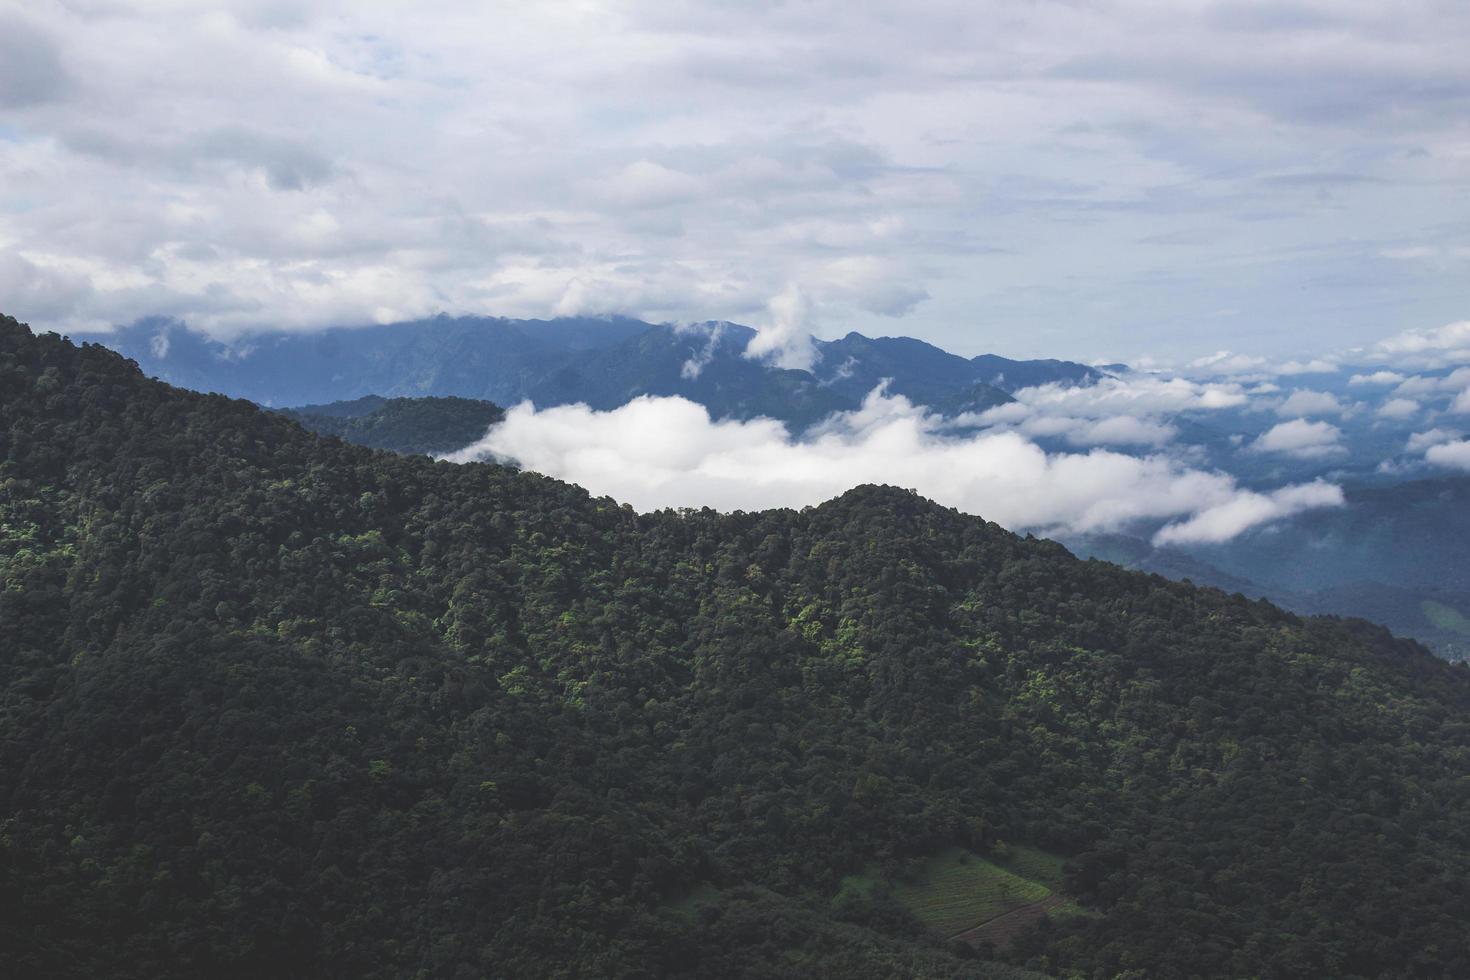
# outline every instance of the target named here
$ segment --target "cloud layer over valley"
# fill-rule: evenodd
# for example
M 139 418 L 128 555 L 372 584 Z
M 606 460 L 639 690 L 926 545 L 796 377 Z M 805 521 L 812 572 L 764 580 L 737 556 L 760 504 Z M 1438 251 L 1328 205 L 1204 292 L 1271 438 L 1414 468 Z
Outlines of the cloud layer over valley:
M 450 458 L 461 461 L 485 458 L 511 459 L 530 469 L 568 480 L 642 509 L 709 506 L 724 510 L 813 505 L 864 482 L 908 486 L 931 498 L 1014 529 L 1060 533 L 1152 528 L 1168 543 L 1223 541 L 1245 530 L 1312 508 L 1342 504 L 1341 490 L 1329 483 L 1313 482 L 1264 493 L 1243 489 L 1229 475 L 1193 469 L 1163 454 L 1132 455 L 1099 448 L 1084 452 L 1048 452 L 1017 430 L 964 430 L 878 389 L 857 412 L 838 414 L 799 440 L 774 420 L 712 420 L 704 407 L 680 398 L 639 398 L 618 409 L 599 413 L 579 404 L 539 410 L 527 403 L 515 407 L 483 440 Z

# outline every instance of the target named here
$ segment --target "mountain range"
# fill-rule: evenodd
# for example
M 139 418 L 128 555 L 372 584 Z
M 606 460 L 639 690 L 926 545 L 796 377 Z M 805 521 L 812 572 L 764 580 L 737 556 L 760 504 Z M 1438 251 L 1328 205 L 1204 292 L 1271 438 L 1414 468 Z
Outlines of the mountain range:
M 1091 561 L 893 487 L 862 486 L 817 507 L 723 514 L 705 508 L 642 514 L 569 484 L 492 463 L 455 464 L 358 447 L 246 402 L 151 381 L 116 353 L 0 320 L 0 898 L 0 947 L 12 975 L 58 977 L 771 977 L 1452 978 L 1470 975 L 1465 883 L 1470 880 L 1470 672 L 1361 620 L 1297 617 L 1270 604 Z
M 1010 401 L 1009 391 L 1045 382 L 1087 383 L 1103 375 L 1099 370 L 1066 361 L 1016 361 L 990 354 L 967 359 L 911 338 L 868 338 L 854 332 L 834 341 L 815 341 L 817 358 L 812 370 L 783 369 L 745 356 L 755 330 L 735 323 L 657 325 L 620 317 L 537 320 L 440 316 L 428 320 L 382 326 L 334 328 L 310 334 L 264 333 L 222 343 L 170 321 L 144 320 L 106 336 L 103 341 L 138 362 L 148 374 L 181 386 L 246 398 L 271 407 L 350 400 L 363 397 L 460 396 L 510 406 L 526 399 L 541 407 L 581 402 L 597 409 L 612 409 L 642 395 L 682 396 L 706 406 L 716 418 L 773 417 L 800 429 L 836 411 L 854 410 L 874 387 L 886 380 L 890 391 L 951 414 L 982 410 Z

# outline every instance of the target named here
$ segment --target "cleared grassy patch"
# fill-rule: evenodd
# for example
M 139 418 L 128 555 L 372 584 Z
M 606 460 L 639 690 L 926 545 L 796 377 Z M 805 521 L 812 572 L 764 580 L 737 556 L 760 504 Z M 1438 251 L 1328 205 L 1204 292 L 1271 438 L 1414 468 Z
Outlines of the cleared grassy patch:
M 1066 860 L 1061 856 L 1023 845 L 1010 845 L 1004 858 L 994 858 L 995 863 L 1019 876 L 1041 884 L 1053 891 L 1060 891 L 1063 886 L 1063 866 Z
M 901 879 L 892 883 L 891 895 L 927 926 L 946 936 L 952 936 L 1005 913 L 1048 897 L 1053 892 L 1045 885 L 1022 876 L 955 846 L 913 865 Z
M 1463 636 L 1470 637 L 1470 620 L 1458 610 L 1451 606 L 1431 600 L 1423 600 L 1420 607 L 1426 618 L 1437 628 Z

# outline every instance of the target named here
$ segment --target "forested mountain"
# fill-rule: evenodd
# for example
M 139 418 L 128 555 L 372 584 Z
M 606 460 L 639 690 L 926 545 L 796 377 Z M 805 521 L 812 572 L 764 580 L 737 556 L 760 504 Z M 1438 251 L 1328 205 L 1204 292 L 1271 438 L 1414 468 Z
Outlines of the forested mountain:
M 622 318 L 566 318 L 546 321 L 444 316 L 389 326 L 332 329 L 308 335 L 277 333 L 249 337 L 227 344 L 205 338 L 169 321 L 145 320 L 107 337 L 105 342 L 138 361 L 147 373 L 182 386 L 244 397 L 270 406 L 328 402 L 367 396 L 460 396 L 509 405 L 528 398 L 540 407 L 578 402 L 609 410 L 641 395 L 679 395 L 704 405 L 717 417 L 774 417 L 799 429 L 833 412 L 856 408 L 875 386 L 887 378 L 893 392 L 940 410 L 958 404 L 965 410 L 981 410 L 1010 400 L 1008 392 L 1049 381 L 1089 384 L 1103 375 L 1090 367 L 1063 361 L 1013 361 L 988 354 L 969 361 L 911 338 L 868 338 L 854 332 L 837 341 L 814 341 L 817 357 L 811 371 L 779 368 L 744 356 L 754 330 L 737 324 L 715 322 L 675 327 Z
M 464 447 L 484 436 L 487 428 L 505 418 L 503 410 L 492 403 L 455 397 L 398 398 L 386 399 L 376 396 L 365 396 L 353 401 L 304 406 L 283 412 L 310 430 L 323 435 L 334 435 L 363 446 L 414 454 L 445 454 Z
M 251 404 L 150 382 L 118 355 L 0 321 L 0 930 L 10 975 L 57 977 L 655 977 L 1020 977 L 1019 967 L 1074 978 L 1470 976 L 1470 673 L 1362 621 L 1298 618 L 1267 604 L 1092 562 L 892 488 L 864 487 L 804 511 L 638 513 L 564 483 L 490 464 L 453 465 L 326 440 Z M 983 883 L 1035 915 L 999 936 L 1001 963 L 950 939 Z
M 1264 596 L 1298 611 L 1356 615 L 1386 624 L 1401 634 L 1414 636 L 1451 660 L 1470 656 L 1470 565 L 1465 560 L 1466 543 L 1470 541 L 1470 477 L 1443 476 L 1381 485 L 1350 485 L 1345 488 L 1345 506 L 1306 513 L 1291 521 L 1248 531 L 1223 544 L 1196 544 L 1186 551 L 1116 535 L 1068 540 L 1074 550 L 1149 571 Z

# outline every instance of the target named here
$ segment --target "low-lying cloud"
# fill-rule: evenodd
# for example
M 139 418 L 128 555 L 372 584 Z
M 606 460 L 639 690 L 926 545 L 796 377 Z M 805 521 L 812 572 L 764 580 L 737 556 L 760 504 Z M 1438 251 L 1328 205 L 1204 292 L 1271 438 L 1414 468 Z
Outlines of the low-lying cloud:
M 1377 358 L 1401 365 L 1420 368 L 1433 368 L 1470 362 L 1470 319 L 1452 323 L 1436 328 L 1421 328 L 1404 331 L 1378 343 L 1372 351 Z
M 811 313 L 811 299 L 793 282 L 768 303 L 769 319 L 757 328 L 757 332 L 748 345 L 745 355 L 754 360 L 764 360 L 776 367 L 809 371 L 815 363 L 817 355 L 808 323 Z
M 1330 423 L 1320 421 L 1314 422 L 1303 419 L 1295 419 L 1274 426 L 1255 440 L 1251 447 L 1259 452 L 1284 454 L 1302 459 L 1317 459 L 1345 452 L 1340 442 L 1342 431 Z
M 1166 378 L 1144 375 L 1128 375 L 1123 377 L 1106 377 L 1091 385 L 1081 386 L 1050 384 L 1020 390 L 1014 394 L 1018 402 L 1035 409 L 1076 416 L 1096 418 L 1120 415 L 1164 414 L 1192 410 L 1210 410 L 1243 406 L 1249 401 L 1244 389 L 1236 383 L 1200 383 L 1178 377 Z
M 1333 359 L 1324 357 L 1314 358 L 1306 361 L 1270 359 L 1262 356 L 1241 354 L 1227 350 L 1223 350 L 1210 355 L 1193 360 L 1186 365 L 1186 370 L 1199 376 L 1236 378 L 1242 380 L 1252 380 L 1295 375 L 1332 373 L 1338 369 L 1338 363 Z
M 978 413 L 965 413 L 953 420 L 954 427 L 985 427 L 995 434 L 1009 429 L 1033 439 L 1061 439 L 1077 447 L 1109 446 L 1159 449 L 1173 442 L 1180 433 L 1171 420 L 1178 413 L 1243 407 L 1249 403 L 1249 396 L 1238 383 L 1201 383 L 1182 378 L 1127 373 L 1121 376 L 1109 376 L 1087 386 L 1053 383 L 1017 390 L 1013 401 Z
M 1251 528 L 1316 508 L 1342 506 L 1346 500 L 1340 487 L 1319 480 L 1311 483 L 1285 487 L 1267 494 L 1243 491 L 1221 504 L 1208 508 L 1188 520 L 1167 526 L 1153 537 L 1156 544 L 1222 543 Z
M 1425 457 L 1428 462 L 1432 464 L 1445 467 L 1470 471 L 1470 441 L 1463 440 L 1459 441 L 1443 443 L 1429 448 L 1426 452 Z
M 1307 389 L 1295 389 L 1276 410 L 1279 415 L 1290 417 L 1321 415 L 1341 415 L 1346 407 L 1331 393 Z
M 1319 482 L 1263 494 L 1242 490 L 1229 475 L 1192 469 L 1164 455 L 1133 456 L 1103 449 L 1074 453 L 1048 453 L 1016 430 L 953 433 L 942 420 L 899 396 L 872 392 L 859 411 L 837 414 L 800 441 L 774 420 L 713 420 L 702 406 L 680 398 L 641 397 L 605 413 L 578 404 L 539 410 L 527 402 L 515 407 L 481 441 L 449 457 L 459 462 L 498 457 L 646 509 L 706 505 L 727 510 L 814 505 L 864 483 L 901 483 L 939 502 L 1023 531 L 1086 532 L 1158 527 L 1159 541 L 1220 541 L 1247 529 L 1313 507 L 1339 504 L 1338 488 Z
M 1410 453 L 1420 453 L 1431 447 L 1458 440 L 1461 436 L 1458 431 L 1434 428 L 1427 431 L 1411 434 L 1407 440 L 1406 451 Z

